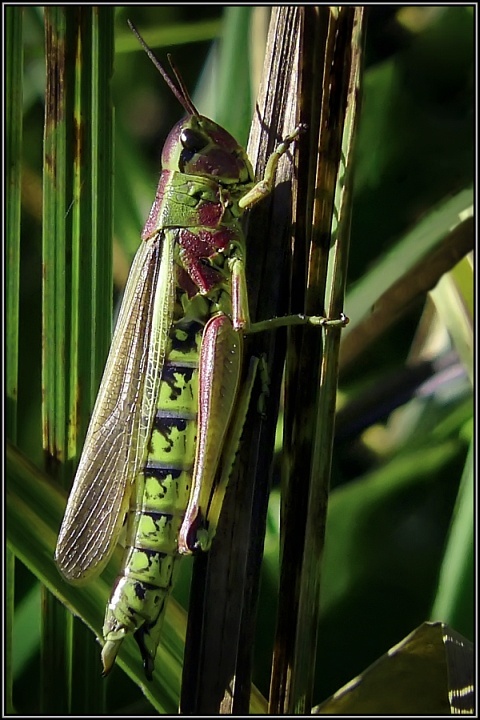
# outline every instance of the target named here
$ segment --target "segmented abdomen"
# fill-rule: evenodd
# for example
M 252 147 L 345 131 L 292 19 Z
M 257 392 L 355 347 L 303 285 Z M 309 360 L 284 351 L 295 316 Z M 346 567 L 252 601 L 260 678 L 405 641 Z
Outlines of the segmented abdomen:
M 166 603 L 173 584 L 174 567 L 177 555 L 177 538 L 187 505 L 191 487 L 196 445 L 198 401 L 198 363 L 203 327 L 200 323 L 180 321 L 172 326 L 170 346 L 164 364 L 155 419 L 149 445 L 146 464 L 136 479 L 127 520 L 126 548 L 121 570 L 107 608 L 103 632 L 106 643 L 118 643 L 128 633 L 134 633 L 142 654 L 147 675 L 151 675 Z

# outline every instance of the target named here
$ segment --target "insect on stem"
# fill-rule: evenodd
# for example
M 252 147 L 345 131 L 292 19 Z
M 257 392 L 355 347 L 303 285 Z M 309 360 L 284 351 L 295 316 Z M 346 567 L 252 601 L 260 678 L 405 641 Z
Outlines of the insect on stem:
M 102 658 L 104 677 L 111 671 L 125 635 L 133 635 L 140 650 L 146 677 L 151 681 L 168 598 L 173 584 L 175 564 L 182 555 L 208 550 L 215 535 L 247 413 L 256 373 L 263 370 L 256 359 L 244 374 L 244 334 L 300 322 L 313 322 L 313 318 L 279 318 L 251 326 L 245 267 L 245 239 L 240 221 L 241 213 L 273 191 L 277 163 L 304 128 L 300 126 L 279 145 L 268 162 L 264 177 L 256 182 L 247 153 L 223 127 L 198 113 L 170 56 L 172 80 L 130 21 L 130 28 L 188 115 L 171 129 L 162 152 L 162 169 L 155 198 L 130 272 L 103 377 L 57 542 L 56 563 L 65 580 L 76 583 L 87 582 L 100 573 L 108 562 L 126 525 L 126 550 L 105 611 Z M 316 317 L 317 324 L 334 325 L 339 322 Z

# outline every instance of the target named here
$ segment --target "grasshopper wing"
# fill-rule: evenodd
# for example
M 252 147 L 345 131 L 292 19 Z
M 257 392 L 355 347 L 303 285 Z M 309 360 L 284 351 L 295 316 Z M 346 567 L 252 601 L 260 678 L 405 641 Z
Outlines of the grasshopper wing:
M 159 233 L 141 244 L 131 269 L 103 377 L 87 433 L 84 447 L 58 538 L 55 556 L 58 568 L 67 580 L 78 583 L 91 578 L 103 569 L 115 548 L 127 509 L 135 476 L 141 467 L 152 425 L 173 311 L 175 289 L 173 251 L 173 234 L 169 230 Z

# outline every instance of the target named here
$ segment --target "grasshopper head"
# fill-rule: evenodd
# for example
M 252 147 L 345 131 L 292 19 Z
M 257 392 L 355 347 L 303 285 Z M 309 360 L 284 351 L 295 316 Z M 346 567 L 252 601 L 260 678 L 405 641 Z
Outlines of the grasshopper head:
M 199 114 L 170 55 L 167 55 L 176 82 L 173 81 L 131 22 L 127 22 L 153 63 L 160 73 L 173 94 L 189 115 L 174 126 L 165 143 L 162 154 L 162 169 L 211 178 L 219 183 L 228 185 L 252 183 L 254 179 L 252 167 L 244 150 L 230 134 L 214 122 Z
M 253 179 L 253 170 L 245 151 L 229 133 L 216 123 L 200 115 L 189 115 L 174 126 L 165 143 L 162 155 L 162 168 L 191 175 L 196 175 L 209 177 L 220 183 L 226 184 L 251 183 Z

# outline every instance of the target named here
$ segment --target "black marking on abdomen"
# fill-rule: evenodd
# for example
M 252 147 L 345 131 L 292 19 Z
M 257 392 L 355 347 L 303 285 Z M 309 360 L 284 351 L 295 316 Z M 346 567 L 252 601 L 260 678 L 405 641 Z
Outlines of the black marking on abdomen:
M 161 520 L 162 518 L 166 518 L 172 520 L 174 516 L 172 512 L 166 512 L 155 510 L 134 510 L 135 513 L 141 516 L 146 516 L 151 518 L 155 524 Z
M 164 462 L 152 461 L 148 461 L 144 467 L 143 470 L 145 477 L 152 477 L 158 480 L 168 480 L 169 476 L 174 480 L 178 480 L 182 472 L 192 473 L 193 469 L 193 465 L 173 466 Z
M 172 417 L 166 417 L 162 416 L 161 411 L 156 413 L 153 426 L 155 430 L 166 436 L 171 429 L 176 428 L 179 432 L 183 432 L 186 430 L 188 419 L 181 417 L 174 418 Z
M 198 366 L 182 366 L 176 363 L 166 363 L 163 369 L 161 381 L 164 382 L 169 386 L 171 395 L 171 402 L 175 401 L 181 394 L 187 385 L 190 385 L 192 381 L 193 373 L 198 371 Z M 183 387 L 179 384 L 178 375 L 182 376 Z
M 203 330 L 203 325 L 195 321 L 179 321 L 173 325 L 170 331 L 170 337 L 172 344 L 172 349 L 186 355 L 190 354 L 197 349 L 198 336 Z
M 185 468 L 172 468 L 167 466 L 163 463 L 159 463 L 155 461 L 148 461 L 145 465 L 143 471 L 145 477 L 152 477 L 159 480 L 164 480 L 170 477 L 174 480 L 178 479 Z

